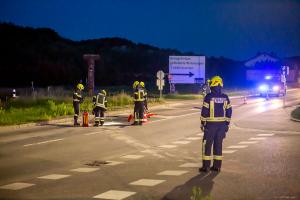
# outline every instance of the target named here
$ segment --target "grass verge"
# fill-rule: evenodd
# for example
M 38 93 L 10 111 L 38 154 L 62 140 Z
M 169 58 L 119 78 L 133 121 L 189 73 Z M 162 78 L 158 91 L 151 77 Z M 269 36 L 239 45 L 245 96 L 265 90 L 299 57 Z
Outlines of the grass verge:
M 168 95 L 164 95 L 163 98 L 168 99 L 173 99 L 177 100 L 175 99 L 182 100 L 193 100 L 202 99 L 203 97 L 202 95 L 198 94 L 166 94 Z
M 59 117 L 66 116 L 74 114 L 73 106 L 71 97 L 66 97 L 48 98 L 44 97 L 36 98 L 30 98 L 19 98 L 14 100 L 10 100 L 6 105 L 0 105 L 0 126 L 11 125 L 15 125 L 27 123 L 32 122 L 37 122 L 49 120 Z M 126 108 L 133 108 L 133 100 L 130 96 L 125 93 L 120 93 L 108 97 L 108 110 L 118 110 Z M 93 108 L 92 97 L 86 97 L 84 101 L 81 105 L 81 111 L 86 111 L 91 112 Z M 163 102 L 157 98 L 150 98 L 147 102 L 151 105 Z

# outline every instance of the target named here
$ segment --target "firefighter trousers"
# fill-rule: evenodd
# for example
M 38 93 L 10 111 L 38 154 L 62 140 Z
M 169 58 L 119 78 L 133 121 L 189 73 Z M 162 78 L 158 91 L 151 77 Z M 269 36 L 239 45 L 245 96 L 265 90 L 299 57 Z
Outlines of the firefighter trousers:
M 212 158 L 213 158 L 213 166 L 215 168 L 221 168 L 222 162 L 222 146 L 223 140 L 225 137 L 226 126 L 225 122 L 209 122 L 205 127 L 203 139 L 202 150 L 202 156 L 203 166 L 204 168 L 208 168 L 210 167 Z M 213 157 L 211 155 L 211 149 L 213 146 Z
M 135 102 L 134 111 L 134 121 L 135 119 L 134 123 L 137 124 L 142 124 L 143 119 L 144 115 L 144 102 L 142 101 L 137 101 Z
M 73 102 L 74 114 L 74 123 L 77 123 L 80 112 L 80 103 L 78 102 Z
M 98 107 L 98 106 L 94 108 L 95 120 L 95 125 L 99 125 L 99 122 L 102 126 L 104 123 L 104 113 L 106 109 L 101 107 Z

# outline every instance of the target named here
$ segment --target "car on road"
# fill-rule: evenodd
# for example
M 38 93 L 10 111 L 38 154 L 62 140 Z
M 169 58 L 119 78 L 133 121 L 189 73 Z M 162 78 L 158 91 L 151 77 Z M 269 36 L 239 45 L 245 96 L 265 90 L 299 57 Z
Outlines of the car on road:
M 286 94 L 286 85 L 282 82 L 278 81 L 266 81 L 262 83 L 258 86 L 258 91 L 261 97 L 262 96 L 264 97 L 269 96 L 285 96 Z

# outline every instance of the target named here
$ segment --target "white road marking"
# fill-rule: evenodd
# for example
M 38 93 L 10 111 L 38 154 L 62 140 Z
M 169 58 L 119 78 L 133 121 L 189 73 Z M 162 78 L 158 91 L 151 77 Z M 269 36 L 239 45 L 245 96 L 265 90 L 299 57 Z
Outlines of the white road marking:
M 274 136 L 274 134 L 257 134 L 257 136 L 266 136 L 264 137 Z
M 178 146 L 174 145 L 162 145 L 157 147 L 162 148 L 168 148 L 166 149 L 176 148 Z
M 189 171 L 175 170 L 165 170 L 167 171 L 163 171 L 157 174 L 157 175 L 161 175 L 174 176 L 178 176 L 186 173 Z
M 64 138 L 59 138 L 61 139 L 50 140 L 36 143 L 28 144 L 22 146 L 26 147 L 36 145 L 44 144 L 58 141 L 64 140 Z
M 101 132 L 90 132 L 92 133 L 87 133 L 83 135 L 89 136 L 87 135 L 92 135 L 100 133 Z
M 93 198 L 107 199 L 112 200 L 122 200 L 126 198 L 135 194 L 136 194 L 136 192 L 124 191 L 113 190 L 109 190 L 109 191 L 103 193 L 95 196 Z
M 122 164 L 125 162 L 113 161 L 106 161 L 109 163 L 105 165 L 111 166 L 120 165 L 118 164 Z
M 254 144 L 259 142 L 257 141 L 243 141 L 241 142 L 237 143 L 239 144 Z
M 139 159 L 145 156 L 143 155 L 124 155 L 126 156 L 122 156 L 121 158 L 130 159 Z
M 78 169 L 73 169 L 69 171 L 81 172 L 85 172 L 85 173 L 89 172 L 93 172 L 98 170 L 101 168 L 76 168 Z
M 229 146 L 226 148 L 233 149 L 239 149 L 249 147 L 246 145 L 231 145 L 233 146 Z
M 52 174 L 50 175 L 43 176 L 41 177 L 37 177 L 40 179 L 45 179 L 56 180 L 65 178 L 70 176 L 71 175 L 56 174 Z
M 205 134 L 203 133 L 199 133 L 195 135 L 199 136 L 203 136 Z
M 185 139 L 189 140 L 201 140 L 203 138 L 201 137 L 189 137 Z
M 166 181 L 167 180 L 162 180 L 146 179 L 141 179 L 130 183 L 128 184 L 133 185 L 148 186 L 153 186 L 157 185 Z
M 230 154 L 236 152 L 238 150 L 223 150 L 222 153 L 225 154 Z
M 36 184 L 25 183 L 21 182 L 17 182 L 15 183 L 14 183 L 6 185 L 0 186 L 0 189 L 14 190 L 18 190 L 33 186 L 34 185 Z
M 251 137 L 253 138 L 249 138 L 249 140 L 265 140 L 267 138 L 263 137 Z
M 189 144 L 191 142 L 189 141 L 176 141 L 171 143 L 178 144 Z
M 123 125 L 124 123 L 119 122 L 115 122 L 111 121 L 113 122 L 106 122 L 105 121 L 104 126 L 119 125 Z
M 179 166 L 180 167 L 194 168 L 197 168 L 202 165 L 199 163 L 185 163 Z

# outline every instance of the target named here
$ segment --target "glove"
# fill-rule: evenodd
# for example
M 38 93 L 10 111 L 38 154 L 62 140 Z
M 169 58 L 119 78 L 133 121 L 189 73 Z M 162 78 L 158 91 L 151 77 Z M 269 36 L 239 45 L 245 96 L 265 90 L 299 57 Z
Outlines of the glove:
M 201 124 L 200 128 L 203 133 L 205 129 L 205 127 Z
M 227 133 L 229 129 L 229 125 L 226 125 L 225 128 L 225 133 Z

